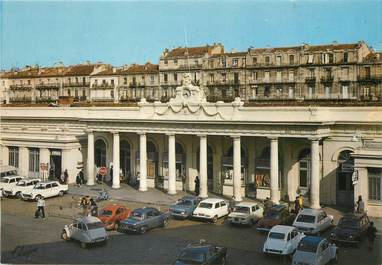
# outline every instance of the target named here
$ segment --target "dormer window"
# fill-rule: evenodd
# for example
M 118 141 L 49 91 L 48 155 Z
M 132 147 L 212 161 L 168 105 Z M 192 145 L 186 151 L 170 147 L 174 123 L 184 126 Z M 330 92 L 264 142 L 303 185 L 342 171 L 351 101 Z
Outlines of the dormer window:
M 178 60 L 176 59 L 174 59 L 174 64 L 178 64 Z
M 294 55 L 289 55 L 289 62 L 290 64 L 294 64 Z
M 166 65 L 168 64 L 168 60 L 165 59 L 164 62 L 165 66 Z
M 276 63 L 277 65 L 281 65 L 282 57 L 281 55 L 277 55 L 276 58 Z
M 257 57 L 253 57 L 252 59 L 252 63 L 255 64 L 257 64 Z
M 311 64 L 313 63 L 314 59 L 314 55 L 313 54 L 309 54 L 308 57 L 308 63 Z
M 343 62 L 347 63 L 348 61 L 348 52 L 344 52 L 343 57 L 344 55 Z
M 235 67 L 239 66 L 238 65 L 238 59 L 236 58 L 235 57 L 232 61 L 232 65 Z
M 270 58 L 271 57 L 267 56 L 265 58 L 265 63 L 268 64 L 270 63 Z

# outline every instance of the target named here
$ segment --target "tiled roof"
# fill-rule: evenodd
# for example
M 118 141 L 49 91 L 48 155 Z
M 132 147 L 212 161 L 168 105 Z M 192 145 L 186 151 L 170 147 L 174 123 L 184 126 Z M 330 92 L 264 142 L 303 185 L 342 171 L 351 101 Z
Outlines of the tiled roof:
M 356 49 L 360 47 L 360 44 L 358 43 L 354 43 L 350 44 L 338 44 L 320 45 L 312 45 L 314 46 L 307 45 L 305 48 L 306 51 L 313 52 L 318 51 L 335 50 L 352 49 Z
M 37 72 L 38 77 L 48 77 L 63 76 L 68 69 L 67 67 L 49 67 L 45 68 L 39 68 L 38 74 Z
M 119 69 L 115 69 L 115 71 L 112 70 L 114 69 L 110 67 L 102 71 L 92 74 L 92 76 L 100 76 L 115 75 L 120 74 L 121 71 Z
M 189 56 L 193 57 L 194 56 L 203 56 L 208 53 L 210 53 L 213 48 L 221 46 L 224 50 L 224 47 L 220 44 L 215 44 L 211 45 L 202 46 L 194 47 L 181 47 L 175 48 L 167 52 L 163 57 L 166 58 L 172 58 Z
M 382 62 L 382 52 L 374 52 L 369 54 L 364 58 L 364 62 Z
M 293 46 L 289 47 L 283 47 L 265 48 L 252 48 L 251 47 L 250 52 L 258 53 L 262 53 L 266 52 L 270 53 L 274 53 L 279 51 L 284 52 L 292 50 L 295 51 L 300 51 L 302 47 L 300 46 Z
M 67 72 L 64 74 L 67 76 L 87 75 L 90 75 L 93 71 L 96 64 L 79 64 L 77 65 L 70 66 L 67 68 L 69 68 Z
M 30 78 L 37 77 L 39 69 L 37 68 L 32 68 L 34 69 L 29 69 L 16 71 L 10 72 L 8 77 L 11 78 Z
M 123 71 L 123 73 L 130 74 L 151 74 L 149 73 L 155 74 L 159 72 L 159 66 L 155 64 L 147 63 L 143 65 L 134 64 L 127 69 Z

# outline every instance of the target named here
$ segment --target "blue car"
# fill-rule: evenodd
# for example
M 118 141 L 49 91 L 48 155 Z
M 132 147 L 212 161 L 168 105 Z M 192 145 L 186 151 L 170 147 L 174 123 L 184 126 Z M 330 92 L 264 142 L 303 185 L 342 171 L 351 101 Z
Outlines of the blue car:
M 176 218 L 185 219 L 191 217 L 194 210 L 197 206 L 201 200 L 199 197 L 193 196 L 184 196 L 184 197 L 180 199 L 177 203 L 171 206 L 170 206 L 169 210 L 171 214 L 171 216 Z
M 168 223 L 169 217 L 169 213 L 165 213 L 161 212 L 155 208 L 149 207 L 145 207 L 143 208 L 139 208 L 134 210 L 129 218 L 120 222 L 118 229 L 119 232 L 134 232 L 144 234 L 148 230 L 159 227 L 165 227 Z

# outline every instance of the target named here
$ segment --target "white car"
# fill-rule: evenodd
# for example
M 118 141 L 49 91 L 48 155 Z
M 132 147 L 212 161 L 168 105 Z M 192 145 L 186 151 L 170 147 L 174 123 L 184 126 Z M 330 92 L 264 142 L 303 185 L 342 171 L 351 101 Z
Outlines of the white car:
M 21 198 L 21 194 L 24 193 L 30 192 L 34 187 L 35 185 L 41 181 L 41 180 L 37 178 L 34 178 L 30 179 L 23 179 L 19 181 L 18 181 L 16 185 L 12 187 L 4 189 L 3 191 L 3 195 L 7 197 L 16 197 Z
M 263 247 L 263 252 L 267 254 L 290 255 L 294 253 L 297 248 L 300 241 L 305 235 L 297 230 L 297 228 L 290 226 L 276 225 L 269 231 L 267 239 Z
M 306 234 L 319 234 L 320 232 L 325 230 L 331 226 L 333 222 L 333 216 L 331 215 L 327 215 L 325 211 L 322 209 L 304 209 L 297 215 L 294 221 L 293 226 L 295 226 L 298 230 L 303 232 Z
M 305 236 L 300 242 L 298 246 L 296 251 L 293 256 L 292 265 L 323 265 L 327 264 L 332 261 L 334 261 L 334 263 L 338 262 L 338 249 L 335 244 L 329 243 L 327 239 L 319 237 L 313 236 Z
M 194 218 L 211 220 L 212 222 L 216 223 L 218 219 L 219 218 L 223 217 L 229 214 L 229 209 L 227 204 L 223 199 L 213 198 L 209 198 L 200 202 L 193 212 L 193 216 Z
M 0 184 L 0 189 L 2 193 L 3 191 L 4 190 L 8 190 L 16 186 L 17 182 L 23 179 L 21 176 L 7 176 L 2 178 Z
M 31 191 L 24 193 L 22 193 L 22 199 L 25 200 L 36 200 L 40 197 L 42 196 L 45 198 L 47 198 L 55 196 L 63 196 L 68 190 L 68 185 L 62 185 L 57 181 L 47 181 L 45 182 L 41 182 L 35 185 L 33 189 Z
M 258 205 L 257 203 L 251 202 L 242 202 L 235 205 L 233 212 L 231 212 L 228 216 L 227 220 L 232 224 L 254 225 L 257 221 L 263 217 L 263 208 Z

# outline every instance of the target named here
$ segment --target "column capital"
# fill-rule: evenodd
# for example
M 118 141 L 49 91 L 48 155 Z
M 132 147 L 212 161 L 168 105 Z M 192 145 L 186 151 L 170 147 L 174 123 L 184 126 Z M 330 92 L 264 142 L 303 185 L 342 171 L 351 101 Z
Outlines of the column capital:
M 310 138 L 307 139 L 313 142 L 318 141 L 322 138 L 318 137 L 312 137 Z
M 268 136 L 267 138 L 271 141 L 277 141 L 278 139 L 278 137 L 276 136 Z
M 197 134 L 198 137 L 202 138 L 206 138 L 207 136 L 207 134 Z
M 233 135 L 229 136 L 234 139 L 232 140 L 238 140 L 242 137 L 239 135 Z
M 84 131 L 88 134 L 94 134 L 94 130 L 92 129 L 87 129 Z
M 175 133 L 166 133 L 167 136 L 175 136 Z
M 146 132 L 137 132 L 138 135 L 146 135 Z
M 119 134 L 119 131 L 115 130 L 112 130 L 111 132 L 113 135 L 118 134 Z

